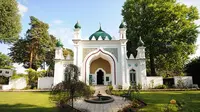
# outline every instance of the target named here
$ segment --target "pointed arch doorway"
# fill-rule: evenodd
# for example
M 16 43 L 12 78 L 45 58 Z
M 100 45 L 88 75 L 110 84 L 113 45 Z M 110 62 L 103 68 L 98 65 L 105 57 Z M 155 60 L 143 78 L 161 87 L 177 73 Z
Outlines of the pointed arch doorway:
M 104 72 L 101 70 L 100 69 L 97 73 L 97 85 L 103 85 L 104 83 Z

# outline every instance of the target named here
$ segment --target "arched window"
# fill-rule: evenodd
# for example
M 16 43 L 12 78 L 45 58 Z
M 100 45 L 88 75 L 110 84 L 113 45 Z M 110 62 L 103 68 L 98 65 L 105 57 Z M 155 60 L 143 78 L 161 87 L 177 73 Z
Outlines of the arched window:
M 136 83 L 136 71 L 133 69 L 132 68 L 129 72 L 130 76 L 130 83 L 132 84 Z

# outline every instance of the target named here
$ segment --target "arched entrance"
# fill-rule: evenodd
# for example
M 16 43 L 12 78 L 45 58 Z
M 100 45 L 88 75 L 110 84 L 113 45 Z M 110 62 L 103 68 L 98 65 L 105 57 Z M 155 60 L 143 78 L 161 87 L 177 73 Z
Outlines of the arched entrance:
M 97 67 L 99 68 L 97 69 L 102 68 L 103 72 L 104 72 L 105 69 L 104 78 L 104 83 L 106 86 L 108 83 L 113 85 L 114 87 L 116 84 L 116 62 L 117 62 L 115 57 L 110 53 L 106 51 L 101 48 L 99 49 L 98 49 L 90 53 L 85 57 L 84 61 L 84 65 L 83 65 L 85 69 L 82 72 L 84 73 L 84 77 L 83 77 L 85 80 L 86 84 L 89 84 L 90 78 L 89 80 L 90 76 L 94 78 L 91 78 L 96 80 L 96 85 L 97 83 L 97 76 L 95 77 L 93 77 L 93 73 L 92 75 L 90 71 L 91 69 L 91 64 L 94 60 L 101 59 L 105 60 L 109 63 L 110 67 L 110 77 L 106 76 L 108 74 L 106 70 L 107 66 L 106 68 L 102 67 Z M 106 85 L 105 81 L 107 81 L 107 83 Z M 97 70 L 96 68 L 95 71 Z M 96 72 L 95 74 L 97 74 Z
M 112 81 L 111 78 L 111 67 L 110 63 L 106 60 L 100 57 L 100 58 L 95 59 L 97 58 L 95 58 L 93 59 L 90 65 L 90 76 L 92 80 L 91 79 L 89 84 L 92 85 L 100 85 L 98 84 L 102 85 L 100 84 L 107 85 Z M 111 80 L 106 80 L 106 78 L 108 78 Z
M 97 73 L 97 85 L 101 85 L 104 84 L 104 72 L 101 70 L 100 69 Z

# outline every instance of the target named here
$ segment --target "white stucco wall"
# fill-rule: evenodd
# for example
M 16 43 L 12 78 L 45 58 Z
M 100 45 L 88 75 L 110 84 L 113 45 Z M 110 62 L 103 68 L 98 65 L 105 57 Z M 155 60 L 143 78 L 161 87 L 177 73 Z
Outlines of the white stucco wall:
M 2 90 L 16 89 L 23 89 L 27 86 L 26 79 L 24 78 L 21 78 L 12 80 L 10 78 L 9 83 L 8 85 L 4 85 L 2 86 Z
M 146 77 L 147 84 L 146 82 L 147 86 L 146 84 L 147 88 L 153 88 L 159 85 L 163 85 L 163 77 L 154 77 L 150 76 L 152 77 Z
M 54 77 L 53 79 L 53 77 L 40 77 L 42 78 L 38 78 L 38 89 L 47 89 L 52 88 L 53 84 Z
M 192 76 L 174 76 L 174 83 L 176 88 L 179 82 L 180 83 L 179 81 L 181 81 L 181 84 L 183 81 L 184 86 L 191 87 L 193 83 Z
M 0 69 L 0 76 L 9 77 L 13 75 L 13 70 L 11 69 Z

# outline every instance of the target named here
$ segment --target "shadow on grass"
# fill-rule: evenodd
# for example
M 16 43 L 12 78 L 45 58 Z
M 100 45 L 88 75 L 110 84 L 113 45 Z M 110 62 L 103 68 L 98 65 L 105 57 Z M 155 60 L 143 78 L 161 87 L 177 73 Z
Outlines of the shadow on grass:
M 143 112 L 152 112 L 159 111 L 161 112 L 165 106 L 169 103 L 171 99 L 175 99 L 177 101 L 184 101 L 185 103 L 183 112 L 200 112 L 200 92 L 195 93 L 191 92 L 143 92 L 142 91 L 141 96 L 145 103 L 147 103 L 147 106 L 140 110 Z
M 0 112 L 59 112 L 56 107 L 48 107 L 50 108 L 46 107 L 40 107 L 35 105 L 23 104 L 16 104 L 12 105 L 6 104 L 1 104 L 0 107 Z
M 23 104 L 17 104 L 11 105 L 5 104 L 1 104 L 0 107 L 0 112 L 89 112 L 90 111 L 83 109 L 79 109 L 82 111 L 78 111 L 74 110 L 72 111 L 72 108 L 59 109 L 55 107 L 40 107 L 35 105 Z

